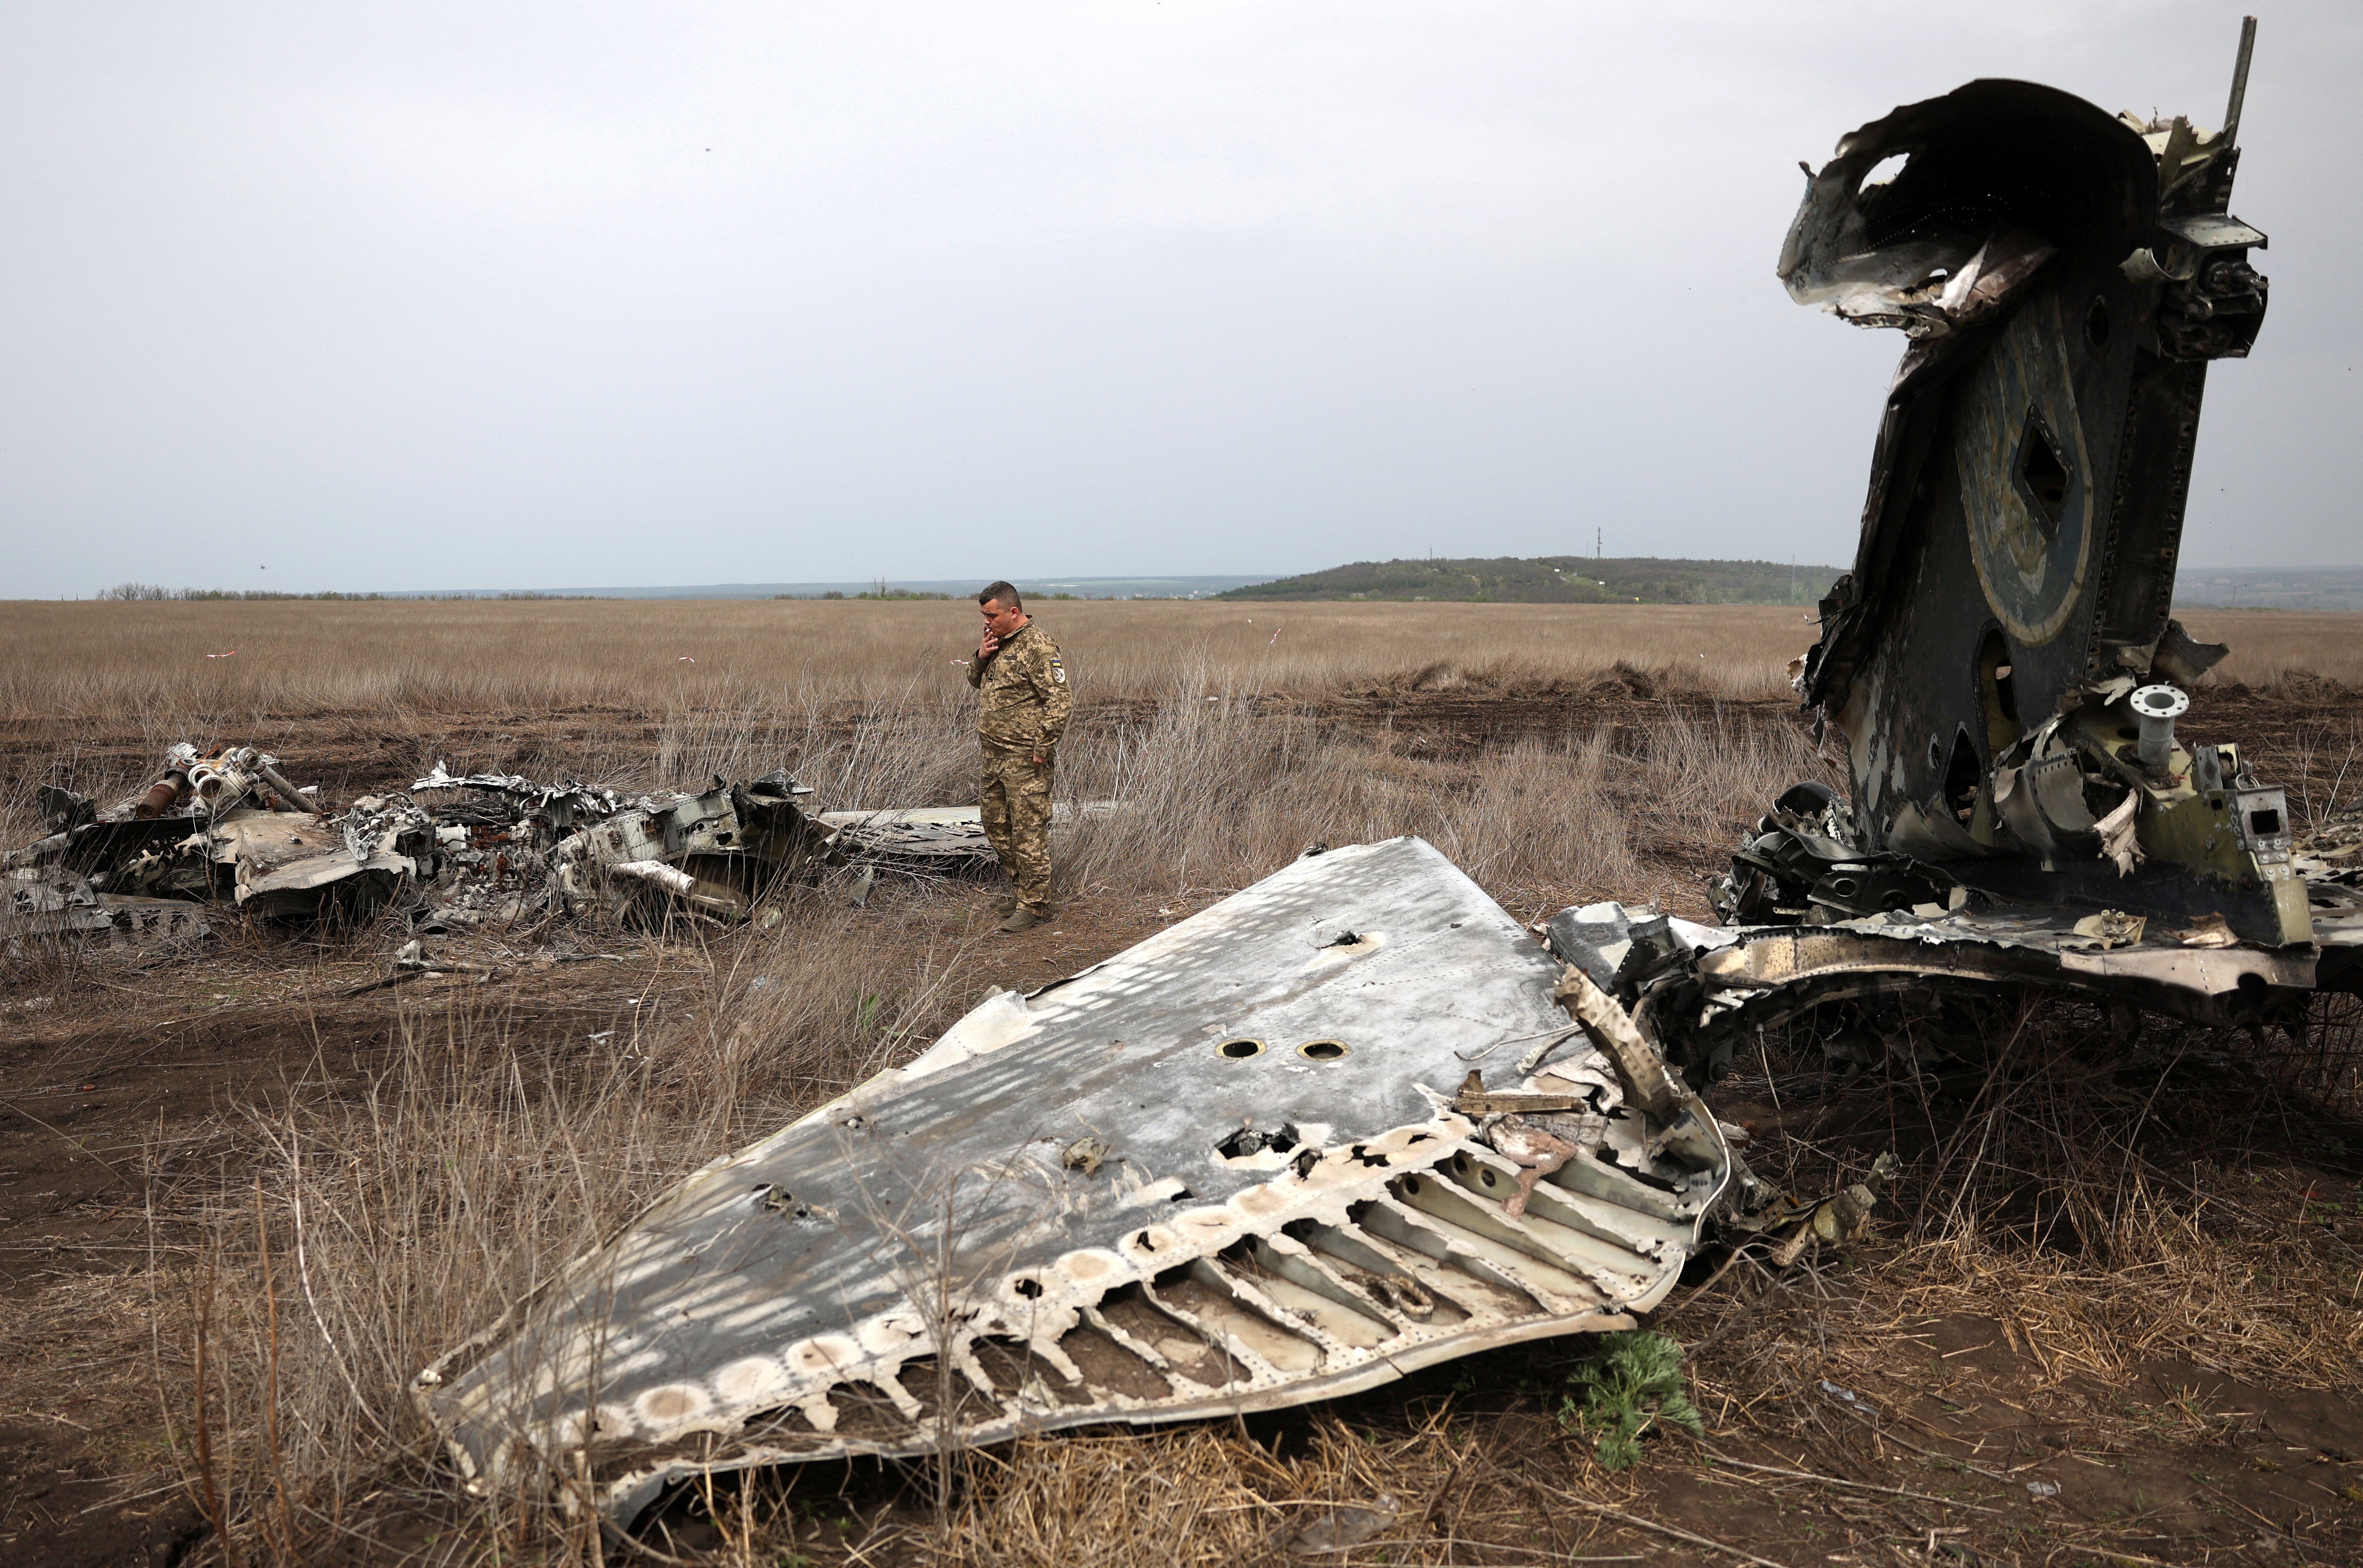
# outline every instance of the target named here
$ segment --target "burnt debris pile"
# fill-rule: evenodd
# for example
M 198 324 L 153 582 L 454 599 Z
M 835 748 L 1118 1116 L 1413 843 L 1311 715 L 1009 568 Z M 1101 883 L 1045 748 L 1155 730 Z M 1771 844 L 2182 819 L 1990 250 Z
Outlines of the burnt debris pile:
M 752 917 L 766 891 L 865 852 L 869 841 L 806 813 L 800 802 L 812 792 L 783 771 L 738 783 L 716 777 L 705 790 L 625 795 L 612 790 L 494 773 L 452 774 L 440 765 L 408 789 L 364 795 L 338 809 L 287 779 L 275 757 L 247 746 L 204 753 L 185 741 L 171 749 L 154 782 L 109 807 L 55 785 L 39 792 L 46 835 L 0 859 L 9 899 L 0 917 L 0 944 L 75 940 L 123 946 L 203 937 L 221 908 L 272 921 L 332 924 L 392 913 L 430 936 L 552 915 L 618 922 L 689 914 L 736 923 Z M 963 843 L 943 863 L 989 859 L 991 851 Z

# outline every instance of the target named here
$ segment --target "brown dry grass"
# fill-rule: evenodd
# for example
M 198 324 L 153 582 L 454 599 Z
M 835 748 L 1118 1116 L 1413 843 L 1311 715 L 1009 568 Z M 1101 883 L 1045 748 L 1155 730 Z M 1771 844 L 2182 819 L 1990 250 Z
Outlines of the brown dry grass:
M 978 634 L 974 607 L 962 602 L 676 601 L 476 601 L 97 604 L 16 601 L 0 607 L 0 717 L 153 715 L 177 725 L 256 713 L 359 708 L 620 706 L 636 710 L 719 710 L 842 701 L 957 702 L 966 688 L 953 662 L 971 655 Z M 1082 701 L 1160 697 L 1180 686 L 1241 692 L 1317 692 L 1344 684 L 1396 683 L 1426 673 L 1428 682 L 1581 679 L 1624 661 L 1647 669 L 1681 669 L 1700 687 L 1733 695 L 1779 695 L 1785 662 L 1810 643 L 1813 628 L 1795 610 L 1745 606 L 1390 606 L 1078 601 L 1036 606 L 1070 660 Z
M 627 962 L 560 968 L 547 981 L 400 992 L 394 1048 L 358 1083 L 294 1058 L 283 1091 L 159 1128 L 143 1148 L 107 1152 L 142 1178 L 156 1250 L 108 1284 L 63 1285 L 1 1340 L 0 1406 L 37 1407 L 50 1336 L 111 1334 L 110 1418 L 139 1432 L 140 1398 L 161 1404 L 162 1449 L 107 1448 L 128 1493 L 163 1485 L 213 1496 L 239 1562 L 593 1561 L 599 1548 L 562 1516 L 505 1500 L 465 1505 L 401 1392 L 409 1376 L 681 1175 L 917 1050 L 1009 971 L 1004 952 L 980 940 L 976 889 L 893 881 L 858 915 L 824 886 L 794 895 L 778 929 L 599 938 Z M 1748 1266 L 1667 1314 L 1669 1330 L 1693 1341 L 1711 1441 L 1861 1478 L 1879 1474 L 1817 1388 L 1828 1379 L 1907 1403 L 1915 1373 L 1896 1348 L 1924 1318 L 1996 1309 L 2043 1373 L 2009 1394 L 2080 1414 L 2106 1443 L 2136 1440 L 2090 1391 L 2159 1356 L 2248 1378 L 2355 1391 L 2354 1250 L 2262 1210 L 2307 1155 L 2285 1129 L 2357 1146 L 2351 1030 L 2251 1062 L 2231 1089 L 2189 1068 L 2248 1048 L 2175 1034 L 2113 1058 L 2089 1018 L 2045 1015 L 1974 1104 L 1883 1081 L 1825 1096 L 1834 1115 L 1759 1152 L 1759 1163 L 1804 1188 L 1858 1173 L 1878 1147 L 1920 1139 L 1916 1182 L 1860 1248 L 1781 1280 Z M 1696 913 L 1698 878 L 1780 787 L 1833 767 L 1780 710 L 1669 702 L 1641 726 L 1583 722 L 1457 750 L 1324 717 L 1319 692 L 1583 679 L 1616 662 L 1667 664 L 1713 620 L 1736 696 L 1760 693 L 1810 628 L 1758 610 L 1616 613 L 1523 606 L 1047 606 L 1091 696 L 1135 704 L 1120 721 L 1079 728 L 1061 765 L 1061 793 L 1126 803 L 1061 840 L 1061 897 L 1112 930 L 1156 907 L 1185 912 L 1262 875 L 1311 843 L 1424 834 L 1525 919 L 1580 898 L 1658 895 Z M 832 804 L 962 799 L 968 743 L 950 659 L 968 638 L 964 606 L 197 605 L 50 606 L 49 640 L 12 605 L 5 705 L 21 713 L 141 714 L 156 735 L 319 705 L 609 702 L 664 713 L 653 751 L 585 746 L 582 774 L 654 784 L 788 762 Z M 1610 1476 L 1554 1418 L 1575 1346 L 1502 1351 L 1292 1422 L 1045 1441 L 975 1457 L 941 1518 L 897 1496 L 904 1473 L 826 1465 L 716 1490 L 673 1513 L 674 1554 L 706 1564 L 849 1560 L 1034 1565 L 1276 1560 L 1289 1533 L 1326 1507 L 1392 1495 L 1402 1513 L 1358 1561 L 1536 1562 L 1667 1548 L 1597 1509 L 1672 1517 L 1665 1452 L 1637 1478 Z M 375 929 L 324 952 L 236 929 L 213 951 L 139 977 L 83 959 L 17 975 L 96 1016 L 154 986 L 200 995 L 272 984 L 276 1016 L 323 1042 L 357 1025 L 340 995 L 402 935 Z M 1742 1098 L 1824 1094 L 1811 1031 L 1794 1031 L 1726 1088 Z M 702 628 L 722 656 L 674 668 L 671 637 Z M 233 623 L 241 662 L 188 662 Z M 576 936 L 486 936 L 483 957 Z
M 0 606 L 0 718 L 150 717 L 163 735 L 192 725 L 211 729 L 268 713 L 491 707 L 723 711 L 848 701 L 957 704 L 963 687 L 956 666 L 975 644 L 972 608 L 962 602 L 665 601 L 193 602 L 186 603 L 9 602 Z M 1718 695 L 1756 698 L 1785 696 L 1784 665 L 1814 639 L 1810 616 L 1773 606 L 1388 605 L 1078 601 L 1038 606 L 1074 668 L 1084 702 L 1161 697 L 1178 687 L 1303 695 L 1366 684 L 1582 681 L 1622 661 Z M 2363 615 L 2194 610 L 2187 617 L 2195 634 L 2234 646 L 2219 681 L 2269 684 L 2293 673 L 2363 686 Z
M 2254 611 L 2199 608 L 2181 612 L 2181 618 L 2198 639 L 2228 645 L 2232 655 L 2209 677 L 2216 683 L 2243 683 L 2250 686 L 2271 688 L 2293 681 L 2301 684 L 2324 682 L 2351 689 L 2363 686 L 2363 615 L 2343 612 Z

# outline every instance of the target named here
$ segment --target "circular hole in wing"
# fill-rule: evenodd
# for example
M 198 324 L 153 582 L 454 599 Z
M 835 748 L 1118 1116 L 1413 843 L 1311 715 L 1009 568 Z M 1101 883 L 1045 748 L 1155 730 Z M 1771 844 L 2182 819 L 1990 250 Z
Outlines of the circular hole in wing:
M 1498 1178 L 1495 1173 L 1490 1168 L 1480 1167 L 1480 1176 L 1483 1184 L 1490 1187 L 1497 1184 Z
M 1300 1055 L 1313 1061 L 1323 1062 L 1340 1060 L 1349 1053 L 1349 1048 L 1342 1042 L 1335 1040 L 1317 1040 L 1304 1043 L 1298 1049 Z
M 1259 1054 L 1265 1050 L 1264 1041 L 1245 1037 L 1222 1041 L 1215 1048 L 1218 1055 L 1229 1060 L 1245 1060 Z
M 1018 1295 L 1029 1298 L 1038 1298 L 1043 1293 L 1043 1285 L 1037 1280 L 1030 1277 L 1021 1277 L 1013 1282 L 1013 1288 Z

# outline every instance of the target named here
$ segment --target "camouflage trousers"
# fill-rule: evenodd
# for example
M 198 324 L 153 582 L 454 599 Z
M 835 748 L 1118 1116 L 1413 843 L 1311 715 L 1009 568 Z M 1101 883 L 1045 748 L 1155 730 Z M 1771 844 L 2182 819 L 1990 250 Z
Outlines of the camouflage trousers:
M 1016 883 L 1019 905 L 1039 915 L 1048 910 L 1051 871 L 1048 841 L 1052 812 L 1052 763 L 1036 766 L 1029 756 L 986 751 L 981 760 L 980 800 L 982 827 L 997 859 Z

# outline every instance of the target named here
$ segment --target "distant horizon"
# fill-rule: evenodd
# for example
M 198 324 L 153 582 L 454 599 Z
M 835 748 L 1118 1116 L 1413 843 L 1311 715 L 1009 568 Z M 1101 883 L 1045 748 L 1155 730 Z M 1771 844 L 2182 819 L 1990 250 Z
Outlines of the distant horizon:
M 331 591 L 355 599 L 496 599 L 504 596 L 608 599 L 743 599 L 813 597 L 878 591 L 965 595 L 980 591 L 993 576 L 936 579 L 881 578 L 783 583 L 549 585 L 489 588 L 367 588 L 287 594 L 287 598 L 323 597 Z M 1258 573 L 1146 573 L 1115 576 L 1019 576 L 1011 578 L 1023 591 L 1044 598 L 1063 591 L 1089 598 L 1195 598 L 1313 573 L 1272 572 Z M 2348 563 L 2286 564 L 2233 567 L 2184 562 L 2177 566 L 2178 587 L 2214 585 L 2192 580 L 2202 575 L 2223 582 L 2251 582 L 2291 574 L 2363 573 L 2363 562 Z M 83 595 L 18 595 L 0 603 L 94 600 L 119 584 L 110 584 Z M 169 595 L 233 597 L 245 590 L 189 584 L 167 591 Z M 1389 556 L 1386 561 L 1451 560 L 1538 560 L 1557 557 L 1456 556 Z M 1740 558 L 1627 557 L 1600 559 L 1721 562 Z M 1797 561 L 1798 569 L 1845 571 L 1847 567 Z M 2343 595 L 2363 595 L 2363 582 L 2336 590 Z M 1792 563 L 1767 556 L 1746 559 L 1784 565 Z

